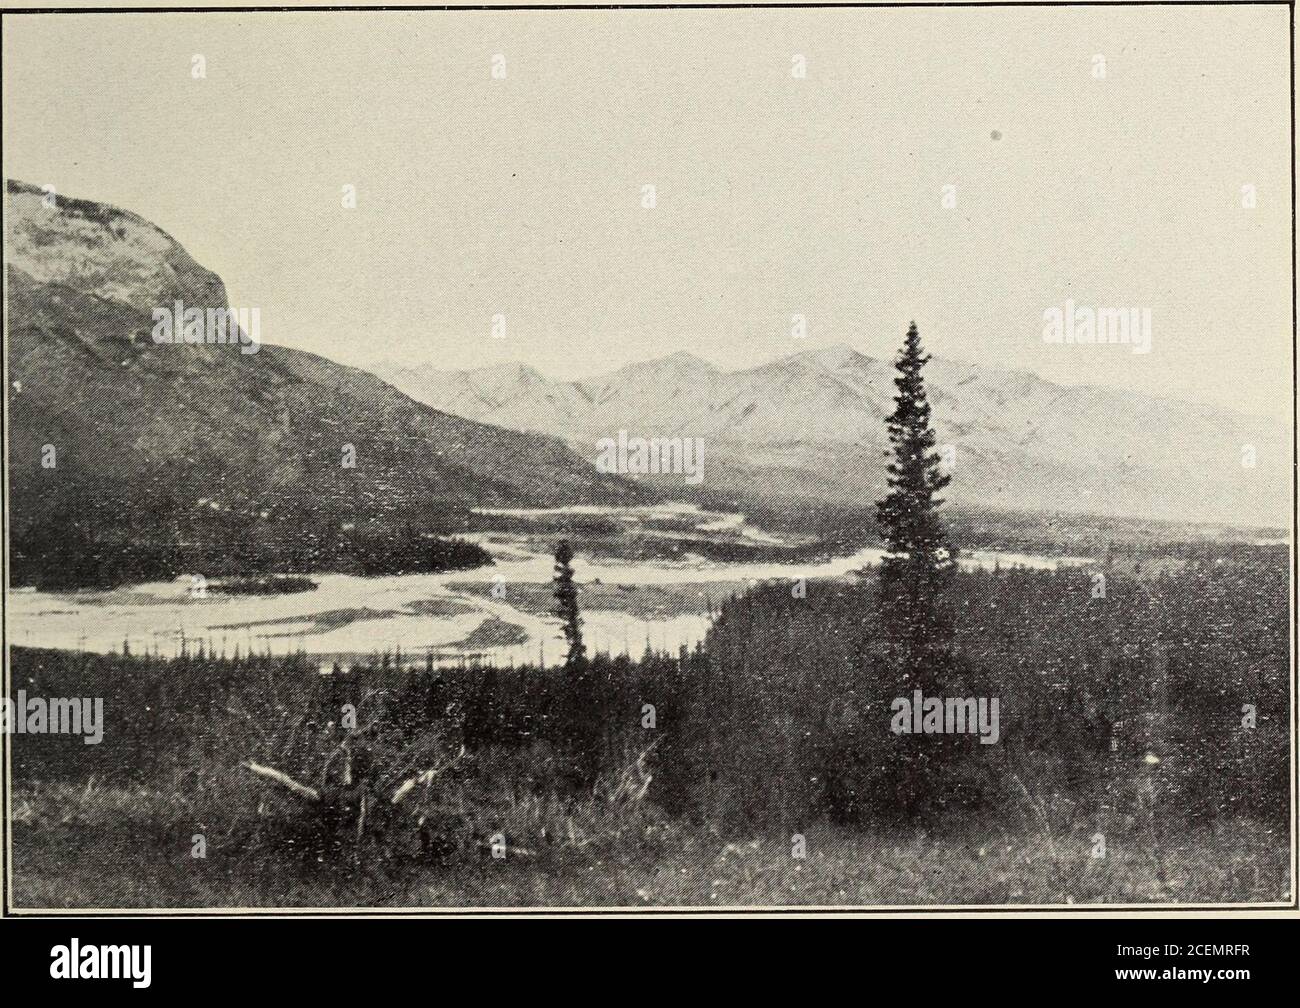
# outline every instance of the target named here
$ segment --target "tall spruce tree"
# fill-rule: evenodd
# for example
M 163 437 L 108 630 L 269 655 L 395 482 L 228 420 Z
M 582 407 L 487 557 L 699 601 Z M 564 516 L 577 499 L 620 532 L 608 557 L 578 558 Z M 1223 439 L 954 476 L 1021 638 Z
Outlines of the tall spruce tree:
M 949 629 L 944 613 L 943 592 L 953 565 L 953 551 L 936 510 L 943 500 L 935 495 L 950 482 L 950 476 L 942 472 L 921 370 L 930 359 L 924 352 L 915 322 L 911 323 L 897 360 L 895 410 L 886 420 L 891 447 L 888 469 L 889 492 L 877 505 L 878 524 L 890 552 L 881 567 L 880 608 L 886 630 L 902 648 L 909 666 L 948 643 Z
M 568 648 L 565 666 L 573 666 L 586 663 L 586 652 L 582 637 L 581 622 L 577 601 L 578 590 L 574 580 L 574 572 L 572 567 L 573 551 L 567 540 L 561 540 L 555 550 L 553 585 L 556 607 L 553 613 L 563 621 L 565 636 Z
M 567 540 L 561 540 L 556 548 L 553 583 L 556 606 L 554 612 L 562 621 L 568 647 L 563 682 L 556 712 L 560 721 L 557 726 L 559 747 L 567 762 L 566 777 L 577 788 L 587 788 L 593 783 L 599 771 L 604 733 L 604 711 L 592 664 L 588 661 L 583 640 L 572 561 L 574 553 Z

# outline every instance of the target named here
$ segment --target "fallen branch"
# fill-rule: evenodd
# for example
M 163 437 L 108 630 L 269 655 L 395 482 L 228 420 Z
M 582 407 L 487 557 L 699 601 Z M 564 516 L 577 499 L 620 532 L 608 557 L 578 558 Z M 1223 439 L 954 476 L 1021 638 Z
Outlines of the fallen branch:
M 249 761 L 244 761 L 241 765 L 256 775 L 281 785 L 292 793 L 309 801 L 316 802 L 320 801 L 320 793 L 315 789 L 299 783 L 280 771 Z
M 455 757 L 438 767 L 426 770 L 421 773 L 406 780 L 393 792 L 391 799 L 391 804 L 395 805 L 400 803 L 405 796 L 418 785 L 428 786 L 441 773 L 457 764 L 467 751 L 463 743 L 458 753 Z

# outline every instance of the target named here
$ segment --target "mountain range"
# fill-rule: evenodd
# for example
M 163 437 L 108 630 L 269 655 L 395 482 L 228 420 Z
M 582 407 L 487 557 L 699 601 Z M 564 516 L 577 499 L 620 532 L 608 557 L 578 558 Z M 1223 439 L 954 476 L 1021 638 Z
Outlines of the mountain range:
M 562 437 L 582 455 L 597 458 L 597 442 L 626 430 L 630 436 L 700 437 L 705 444 L 704 487 L 722 496 L 866 504 L 878 497 L 884 487 L 885 418 L 894 408 L 893 364 L 839 345 L 798 352 L 751 369 L 727 371 L 685 351 L 626 366 L 589 380 L 560 382 L 520 362 L 460 372 L 394 361 L 376 367 L 377 373 L 416 399 L 461 417 Z M 1286 525 L 1289 508 L 1291 448 L 1285 423 L 1202 405 L 1101 387 L 1056 385 L 1030 373 L 933 358 L 923 372 L 939 443 L 947 449 L 953 475 L 947 498 L 959 506 L 1015 512 L 1084 514 L 1240 525 Z

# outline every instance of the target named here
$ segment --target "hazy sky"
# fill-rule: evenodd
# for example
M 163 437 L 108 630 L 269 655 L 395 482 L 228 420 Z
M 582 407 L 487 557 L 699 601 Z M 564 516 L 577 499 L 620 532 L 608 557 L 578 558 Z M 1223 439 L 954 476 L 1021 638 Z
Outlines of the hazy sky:
M 843 342 L 873 356 L 890 356 L 914 317 L 932 352 L 1070 382 L 1092 382 L 1290 416 L 1291 310 L 1288 11 L 1282 6 L 1240 7 L 916 10 L 468 12 L 5 16 L 4 27 L 4 173 L 131 210 L 158 224 L 225 280 L 233 304 L 261 308 L 263 338 L 361 365 L 390 357 L 460 369 L 521 358 L 558 377 L 579 377 L 685 348 L 727 367 L 749 366 L 802 349 Z M 1070 297 L 1081 305 L 1152 310 L 1152 351 L 1043 343 L 1043 312 Z M 807 317 L 808 338 L 790 337 L 793 314 Z M 505 56 L 506 79 L 492 79 L 493 55 Z M 495 314 L 506 316 L 505 339 L 490 335 Z M 206 58 L 206 79 L 192 78 L 194 55 Z M 356 209 L 341 206 L 346 184 L 356 186 Z M 655 185 L 657 206 L 642 208 L 644 185 Z M 793 56 L 806 58 L 806 78 L 792 77 Z M 955 186 L 956 207 L 943 207 L 944 186 Z M 1254 186 L 1256 207 L 1243 207 L 1243 186 Z

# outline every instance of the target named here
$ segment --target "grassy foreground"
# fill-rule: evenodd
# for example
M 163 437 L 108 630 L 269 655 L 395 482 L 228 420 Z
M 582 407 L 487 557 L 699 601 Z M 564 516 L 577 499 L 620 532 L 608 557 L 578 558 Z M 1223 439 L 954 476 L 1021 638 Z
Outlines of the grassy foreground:
M 1287 836 L 1247 821 L 1218 822 L 1156 838 L 1147 829 L 1109 836 L 1105 857 L 1097 857 L 1090 827 L 1062 835 L 1026 832 L 1026 824 L 987 824 L 971 830 L 969 839 L 916 832 L 907 838 L 818 824 L 805 831 L 806 858 L 794 858 L 788 837 L 728 838 L 640 809 L 634 834 L 587 843 L 509 848 L 504 857 L 481 856 L 435 864 L 342 866 L 319 863 L 209 832 L 206 858 L 194 858 L 191 808 L 174 794 L 99 786 L 29 786 L 14 794 L 14 904 L 18 908 L 279 907 L 750 906 L 997 904 L 1260 903 L 1288 898 Z

